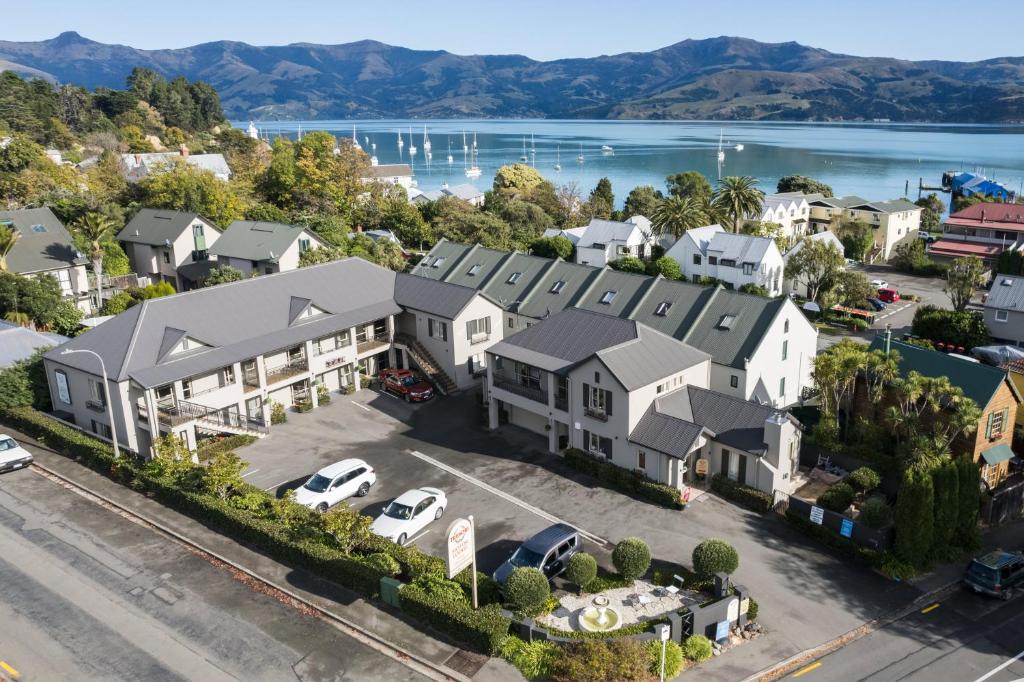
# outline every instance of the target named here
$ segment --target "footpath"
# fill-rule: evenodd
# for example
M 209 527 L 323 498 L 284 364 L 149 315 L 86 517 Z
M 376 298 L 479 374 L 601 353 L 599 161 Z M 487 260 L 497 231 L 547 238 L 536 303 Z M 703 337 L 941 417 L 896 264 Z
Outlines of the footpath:
M 418 671 L 432 669 L 434 678 L 481 682 L 508 682 L 523 680 L 515 668 L 502 661 L 464 650 L 432 635 L 405 621 L 400 611 L 383 604 L 369 602 L 359 595 L 304 570 L 293 568 L 274 560 L 206 527 L 198 521 L 168 508 L 61 455 L 30 437 L 5 427 L 34 457 L 40 468 L 66 480 L 96 497 L 123 509 L 159 529 L 169 531 L 217 558 L 241 568 L 281 591 L 307 602 L 328 613 L 344 633 L 382 649 L 389 648 Z

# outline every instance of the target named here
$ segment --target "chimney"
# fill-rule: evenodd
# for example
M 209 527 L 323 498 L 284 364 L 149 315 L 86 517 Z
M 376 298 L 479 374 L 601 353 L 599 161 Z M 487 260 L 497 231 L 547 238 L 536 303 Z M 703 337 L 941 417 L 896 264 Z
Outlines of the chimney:
M 182 158 L 188 158 L 190 152 L 187 146 L 183 143 L 179 145 L 179 151 Z
M 986 219 L 986 212 L 987 211 L 983 210 L 981 212 L 981 223 L 985 223 Z
M 884 351 L 887 356 L 891 351 L 891 345 L 892 335 L 891 324 L 887 323 L 884 335 Z

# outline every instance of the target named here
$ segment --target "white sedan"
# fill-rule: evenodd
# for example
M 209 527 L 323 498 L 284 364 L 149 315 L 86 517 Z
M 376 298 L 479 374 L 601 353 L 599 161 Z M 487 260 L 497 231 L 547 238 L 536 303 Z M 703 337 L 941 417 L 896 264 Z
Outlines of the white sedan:
M 430 523 L 441 518 L 448 502 L 445 493 L 438 488 L 425 487 L 405 492 L 385 507 L 382 515 L 374 520 L 369 530 L 377 535 L 391 540 L 401 545 L 405 544 L 408 539 L 414 536 Z
M 19 469 L 27 466 L 32 463 L 33 459 L 32 455 L 24 449 L 12 438 L 5 434 L 0 434 L 0 473 Z
M 889 286 L 885 280 L 881 279 L 876 279 L 871 281 L 871 286 L 877 289 L 886 288 Z

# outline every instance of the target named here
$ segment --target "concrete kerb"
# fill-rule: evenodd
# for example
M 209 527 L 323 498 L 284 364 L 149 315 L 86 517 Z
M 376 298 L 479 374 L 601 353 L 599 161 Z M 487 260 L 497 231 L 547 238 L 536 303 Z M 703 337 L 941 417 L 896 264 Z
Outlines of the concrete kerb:
M 321 607 L 289 589 L 261 576 L 253 571 L 195 542 L 160 523 L 122 505 L 116 501 L 81 484 L 35 461 L 30 467 L 72 489 L 116 510 L 121 514 L 158 531 L 191 549 L 237 571 L 285 596 L 349 636 L 372 649 L 397 661 L 428 678 L 444 682 L 472 682 L 470 678 L 444 666 L 434 663 L 384 639 L 378 635 Z
M 819 646 L 800 652 L 785 660 L 746 678 L 741 682 L 768 682 L 779 679 L 807 663 L 837 651 L 848 644 L 903 618 L 927 603 L 935 601 L 957 587 L 960 581 L 957 579 L 918 597 L 910 604 L 896 611 L 867 622 Z

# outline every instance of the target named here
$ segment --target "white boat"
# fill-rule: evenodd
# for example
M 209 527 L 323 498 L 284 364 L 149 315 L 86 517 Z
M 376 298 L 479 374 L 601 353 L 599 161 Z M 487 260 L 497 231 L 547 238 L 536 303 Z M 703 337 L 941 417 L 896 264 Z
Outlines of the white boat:
M 580 144 L 580 152 L 577 158 L 577 162 L 582 165 L 585 161 L 585 158 L 583 152 L 583 146 L 584 145 Z
M 734 148 L 735 148 L 735 151 L 740 152 L 744 150 L 745 148 L 743 144 L 736 144 Z
M 476 160 L 477 148 L 477 144 L 476 133 L 474 133 L 472 147 L 472 165 L 464 171 L 467 178 L 476 178 L 481 176 L 482 172 L 478 165 Z
M 362 148 L 359 143 L 357 137 L 356 131 L 356 127 L 354 126 L 353 125 L 352 142 L 354 146 L 354 147 L 361 150 Z
M 370 139 L 368 136 L 364 136 L 364 143 L 365 145 L 369 145 L 370 143 Z
M 522 154 L 519 159 L 520 162 L 524 163 L 528 162 L 528 159 L 526 149 L 526 140 L 524 135 L 523 140 Z
M 451 150 L 451 146 L 450 135 L 448 138 L 448 148 L 447 161 L 448 165 L 453 165 L 454 159 Z
M 429 154 L 431 152 L 432 146 L 427 133 L 427 128 L 424 126 L 423 147 L 424 151 Z
M 468 152 L 468 148 L 465 131 L 463 131 L 463 148 L 464 154 Z
M 606 145 L 602 145 L 601 150 L 603 154 L 612 154 L 614 151 L 613 147 Z
M 718 147 L 717 158 L 718 162 L 721 163 L 725 161 L 725 153 L 723 149 L 723 134 L 720 130 L 720 138 Z
M 417 153 L 417 148 L 414 143 L 412 130 L 410 126 L 409 131 L 410 138 L 409 149 L 409 153 L 411 157 L 415 157 Z
M 399 131 L 398 135 L 398 139 L 397 144 L 399 149 L 401 150 L 404 146 L 404 142 L 401 134 Z
M 554 166 L 554 171 L 561 171 L 562 169 L 560 162 L 560 144 L 558 144 L 556 151 L 556 163 Z

